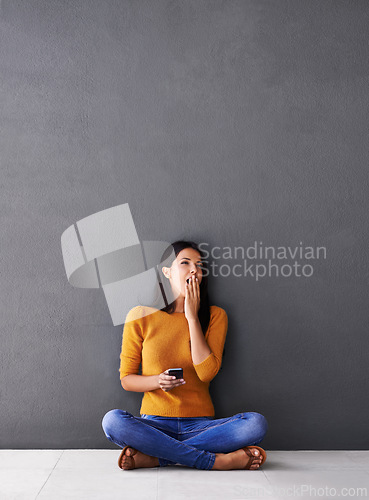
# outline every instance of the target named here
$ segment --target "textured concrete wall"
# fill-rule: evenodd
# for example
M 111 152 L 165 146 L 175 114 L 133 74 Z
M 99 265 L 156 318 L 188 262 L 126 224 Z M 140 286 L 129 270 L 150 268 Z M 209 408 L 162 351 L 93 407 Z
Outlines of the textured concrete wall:
M 77 220 L 114 205 L 128 203 L 141 239 L 173 241 L 182 237 L 220 247 L 249 246 L 261 241 L 264 246 L 325 246 L 327 259 L 302 260 L 314 266 L 312 277 L 267 277 L 238 276 L 210 277 L 212 302 L 226 309 L 230 321 L 223 367 L 210 386 L 218 418 L 243 411 L 259 411 L 267 417 L 270 431 L 263 444 L 268 449 L 368 449 L 368 230 L 365 216 L 368 210 L 368 1 L 244 1 L 2 0 L 0 7 L 1 136 L 1 341 L 0 444 L 6 448 L 114 448 L 101 429 L 101 417 L 111 408 L 123 408 L 138 415 L 142 394 L 123 392 L 118 374 L 122 327 L 113 327 L 102 291 L 71 288 L 66 278 L 60 247 L 61 233 Z M 222 264 L 240 263 L 223 258 Z

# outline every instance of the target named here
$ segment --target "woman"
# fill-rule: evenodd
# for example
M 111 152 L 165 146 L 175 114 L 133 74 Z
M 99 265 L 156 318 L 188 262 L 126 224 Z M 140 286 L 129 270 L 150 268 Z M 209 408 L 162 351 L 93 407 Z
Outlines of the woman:
M 117 409 L 109 411 L 103 418 L 102 427 L 108 439 L 123 448 L 118 461 L 119 467 L 125 470 L 144 467 L 153 467 L 179 464 L 206 470 L 257 469 L 265 462 L 266 452 L 255 444 L 263 440 L 269 425 L 261 414 L 254 412 L 239 413 L 230 417 L 215 419 L 215 414 L 209 391 L 209 384 L 220 369 L 228 322 L 226 311 L 218 306 L 210 306 L 207 290 L 207 271 L 202 252 L 194 242 L 178 241 L 172 244 L 176 257 L 170 267 L 162 267 L 163 277 L 168 280 L 175 299 L 161 310 L 144 306 L 137 306 L 129 311 L 124 328 L 120 364 L 120 375 L 122 387 L 127 391 L 144 392 L 139 417 L 134 416 L 129 412 Z M 183 379 L 178 379 L 168 374 L 169 368 L 183 367 Z M 142 375 L 137 373 L 142 362 Z

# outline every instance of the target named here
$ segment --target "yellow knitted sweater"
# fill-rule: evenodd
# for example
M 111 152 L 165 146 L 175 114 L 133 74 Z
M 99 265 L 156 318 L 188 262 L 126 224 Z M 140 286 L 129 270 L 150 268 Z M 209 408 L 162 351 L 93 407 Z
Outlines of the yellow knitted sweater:
M 205 334 L 205 339 L 211 351 L 208 357 L 198 364 L 193 364 L 191 353 L 189 326 L 184 313 L 174 313 L 170 314 L 157 309 L 145 306 L 137 306 L 131 309 L 127 314 L 123 331 L 122 348 L 120 358 L 120 379 L 130 374 L 139 374 L 140 362 L 142 366 L 142 375 L 157 375 L 170 368 L 183 368 L 183 378 L 187 382 L 166 392 L 161 389 L 145 392 L 141 403 L 140 414 L 177 417 L 215 416 L 215 411 L 209 392 L 209 384 L 220 369 L 224 345 L 228 327 L 228 318 L 225 310 L 213 304 L 210 308 L 210 319 L 209 326 Z

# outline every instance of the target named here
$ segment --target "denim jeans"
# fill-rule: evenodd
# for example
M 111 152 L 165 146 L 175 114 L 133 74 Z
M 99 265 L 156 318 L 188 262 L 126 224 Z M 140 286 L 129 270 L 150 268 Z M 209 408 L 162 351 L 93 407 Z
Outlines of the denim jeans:
M 106 436 L 110 441 L 123 448 L 128 445 L 148 455 L 158 457 L 160 467 L 178 464 L 205 470 L 212 469 L 215 459 L 216 453 L 227 453 L 245 446 L 256 444 L 263 440 L 268 428 L 267 422 L 264 416 L 255 412 L 238 413 L 230 417 L 216 419 L 210 416 L 196 417 L 167 417 L 143 414 L 138 418 L 125 410 L 115 409 L 107 412 L 102 421 L 102 426 Z

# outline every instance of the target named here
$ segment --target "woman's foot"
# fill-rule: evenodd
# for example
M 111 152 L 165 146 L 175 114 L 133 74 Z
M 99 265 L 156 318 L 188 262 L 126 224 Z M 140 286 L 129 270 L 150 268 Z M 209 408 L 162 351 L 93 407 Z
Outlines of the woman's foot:
M 244 449 L 240 449 L 233 452 L 222 454 L 224 453 L 217 453 L 215 461 L 212 469 L 217 470 L 223 470 L 244 469 L 248 463 L 250 459 L 249 452 L 254 456 L 254 458 L 249 469 L 254 470 L 258 469 L 263 459 L 259 450 L 250 446 L 248 449 L 248 454 Z
M 147 468 L 159 466 L 159 458 L 147 455 L 131 447 L 127 447 L 123 455 L 121 455 L 119 465 L 121 469 L 127 470 L 141 468 Z

